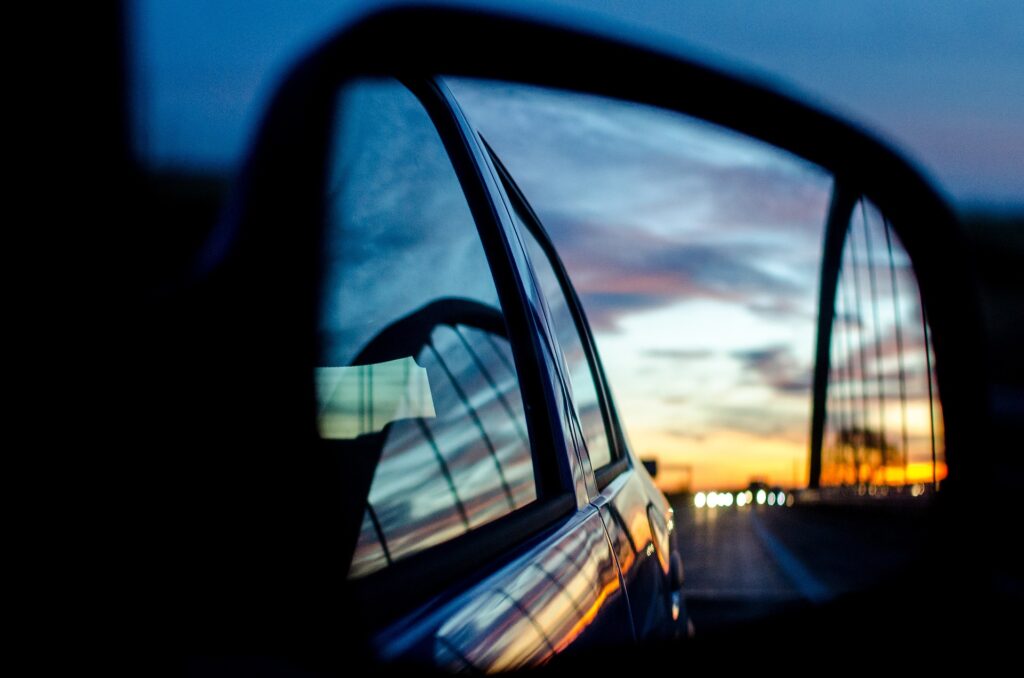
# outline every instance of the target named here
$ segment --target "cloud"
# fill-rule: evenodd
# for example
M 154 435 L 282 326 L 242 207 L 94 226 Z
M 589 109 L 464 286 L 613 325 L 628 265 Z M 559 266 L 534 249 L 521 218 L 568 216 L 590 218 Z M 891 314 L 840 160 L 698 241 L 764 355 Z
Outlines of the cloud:
M 858 327 L 844 335 L 840 334 L 834 338 L 832 361 L 833 369 L 840 369 L 849 372 L 874 376 L 880 371 L 887 371 L 884 364 L 895 365 L 900 354 L 907 365 L 925 364 L 925 339 L 922 327 L 917 324 L 908 326 L 903 324 L 901 334 L 898 338 L 895 325 L 886 326 L 879 334 L 877 329 L 870 326 Z M 836 327 L 833 332 L 842 332 L 841 328 Z
M 765 252 L 758 246 L 729 243 L 713 244 L 682 241 L 647 231 L 632 231 L 592 223 L 561 218 L 549 221 L 549 230 L 595 329 L 613 331 L 622 316 L 696 299 L 711 299 L 768 309 L 774 314 L 803 313 L 798 302 L 804 296 L 802 287 L 792 280 L 757 265 Z
M 811 388 L 811 366 L 799 363 L 790 345 L 781 344 L 755 349 L 735 351 L 729 354 L 741 363 L 744 370 L 752 372 L 756 377 L 756 381 L 767 385 L 777 392 L 784 395 L 809 393 Z
M 747 306 L 751 312 L 772 317 L 814 314 L 805 301 L 816 288 L 820 240 L 831 191 L 830 175 L 774 147 L 685 116 L 617 101 L 533 87 L 455 79 L 451 84 L 471 121 L 481 130 L 508 168 L 543 223 L 565 264 L 596 330 L 614 331 L 623 316 L 693 299 L 713 299 Z
M 777 409 L 769 410 L 761 406 L 733 406 L 725 405 L 708 408 L 708 420 L 711 425 L 735 431 L 741 431 L 763 437 L 783 437 L 799 439 L 806 437 L 808 420 L 805 413 L 796 412 L 792 413 Z
M 756 300 L 746 304 L 747 311 L 772 320 L 783 317 L 790 318 L 798 318 L 808 321 L 815 321 L 817 317 L 816 311 L 790 298 L 775 298 L 766 300 Z
M 667 429 L 663 432 L 669 436 L 677 439 L 690 440 L 697 442 L 703 442 L 707 439 L 707 435 L 703 433 L 698 433 L 690 431 L 675 429 Z
M 816 234 L 822 230 L 830 195 L 820 181 L 809 181 L 807 177 L 780 163 L 773 165 L 718 167 L 697 167 L 713 205 L 708 225 L 725 228 L 741 225 L 749 228 L 768 229 L 784 229 Z
M 715 354 L 711 349 L 650 349 L 642 352 L 642 355 L 653 358 L 684 361 L 706 359 Z

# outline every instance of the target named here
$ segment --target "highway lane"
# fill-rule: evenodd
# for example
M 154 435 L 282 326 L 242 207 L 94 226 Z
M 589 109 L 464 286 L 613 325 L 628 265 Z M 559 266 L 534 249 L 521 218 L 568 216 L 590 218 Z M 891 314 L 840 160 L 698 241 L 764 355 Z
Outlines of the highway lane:
M 927 504 L 910 505 L 880 504 L 874 507 L 800 506 L 789 508 L 762 506 L 695 508 L 690 497 L 677 497 L 673 502 L 686 579 L 684 587 L 688 607 L 698 632 L 708 632 L 861 590 L 911 562 L 926 528 Z

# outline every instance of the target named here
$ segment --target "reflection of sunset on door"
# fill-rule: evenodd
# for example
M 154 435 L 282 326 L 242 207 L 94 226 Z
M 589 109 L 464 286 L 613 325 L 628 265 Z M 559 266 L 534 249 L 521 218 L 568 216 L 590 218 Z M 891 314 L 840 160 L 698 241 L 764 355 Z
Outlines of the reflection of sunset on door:
M 665 491 L 740 488 L 757 479 L 776 486 L 806 486 L 809 473 L 811 388 L 824 229 L 834 184 L 829 173 L 770 146 L 681 115 L 601 98 L 500 83 L 458 80 L 448 81 L 472 123 L 479 128 L 518 183 L 556 245 L 587 313 L 629 439 L 638 456 L 659 460 L 657 482 Z M 894 242 L 891 265 L 879 216 L 867 217 L 875 240 L 868 262 L 862 225 L 852 239 L 862 261 L 844 267 L 842 292 L 853 295 L 854 270 L 868 300 L 868 263 L 878 268 L 874 292 L 880 316 L 865 300 L 859 309 L 838 300 L 822 484 L 842 484 L 857 476 L 852 464 L 861 464 L 860 482 L 901 484 L 932 481 L 931 420 L 941 441 L 941 411 L 929 412 L 927 366 L 916 286 L 903 250 Z M 887 444 L 873 453 L 863 444 L 856 455 L 836 456 L 841 415 L 849 430 L 854 422 L 870 431 L 884 427 Z M 902 352 L 893 345 L 897 313 L 900 321 Z M 897 398 L 877 398 L 894 392 L 903 383 L 905 408 Z M 852 372 L 834 366 L 857 356 Z M 847 443 L 856 443 L 856 430 L 846 431 Z

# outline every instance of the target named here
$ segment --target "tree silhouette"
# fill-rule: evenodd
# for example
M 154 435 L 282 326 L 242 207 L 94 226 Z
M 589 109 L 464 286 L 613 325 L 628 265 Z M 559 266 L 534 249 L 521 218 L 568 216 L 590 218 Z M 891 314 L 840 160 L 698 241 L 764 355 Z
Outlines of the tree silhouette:
M 840 427 L 836 433 L 835 446 L 836 465 L 851 470 L 852 474 L 840 472 L 839 476 L 845 480 L 851 474 L 857 485 L 866 484 L 870 486 L 878 473 L 884 480 L 884 469 L 896 458 L 897 449 L 891 446 L 883 434 L 877 430 L 866 427 Z M 866 478 L 862 478 L 862 468 L 866 464 L 869 470 Z

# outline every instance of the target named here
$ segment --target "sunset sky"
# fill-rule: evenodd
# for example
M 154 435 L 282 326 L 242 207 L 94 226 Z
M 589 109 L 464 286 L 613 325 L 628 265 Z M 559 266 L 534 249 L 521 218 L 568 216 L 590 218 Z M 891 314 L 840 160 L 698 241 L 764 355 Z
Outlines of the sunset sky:
M 823 231 L 832 188 L 831 176 L 818 167 L 771 146 L 685 116 L 627 102 L 515 84 L 451 79 L 447 81 L 470 119 L 501 157 L 554 241 L 585 307 L 632 446 L 642 457 L 659 459 L 659 483 L 668 490 L 689 482 L 694 490 L 743 487 L 754 478 L 789 487 L 807 483 L 811 392 Z M 883 435 L 892 457 L 889 472 L 862 470 L 860 475 L 890 482 L 931 480 L 931 434 L 927 369 L 918 288 L 907 257 L 875 208 L 866 202 L 854 210 L 844 255 L 833 341 L 825 449 L 838 439 L 840 428 L 865 428 Z M 851 458 L 843 468 L 841 454 L 827 459 L 826 482 L 854 478 Z
M 582 299 L 631 442 L 641 456 L 659 459 L 659 479 L 666 488 L 678 484 L 690 465 L 694 489 L 745 486 L 753 476 L 784 485 L 805 483 L 810 415 L 810 388 L 822 236 L 833 180 L 824 171 L 772 147 L 683 116 L 623 102 L 523 86 L 458 80 L 449 82 L 466 113 L 502 158 L 552 237 Z

